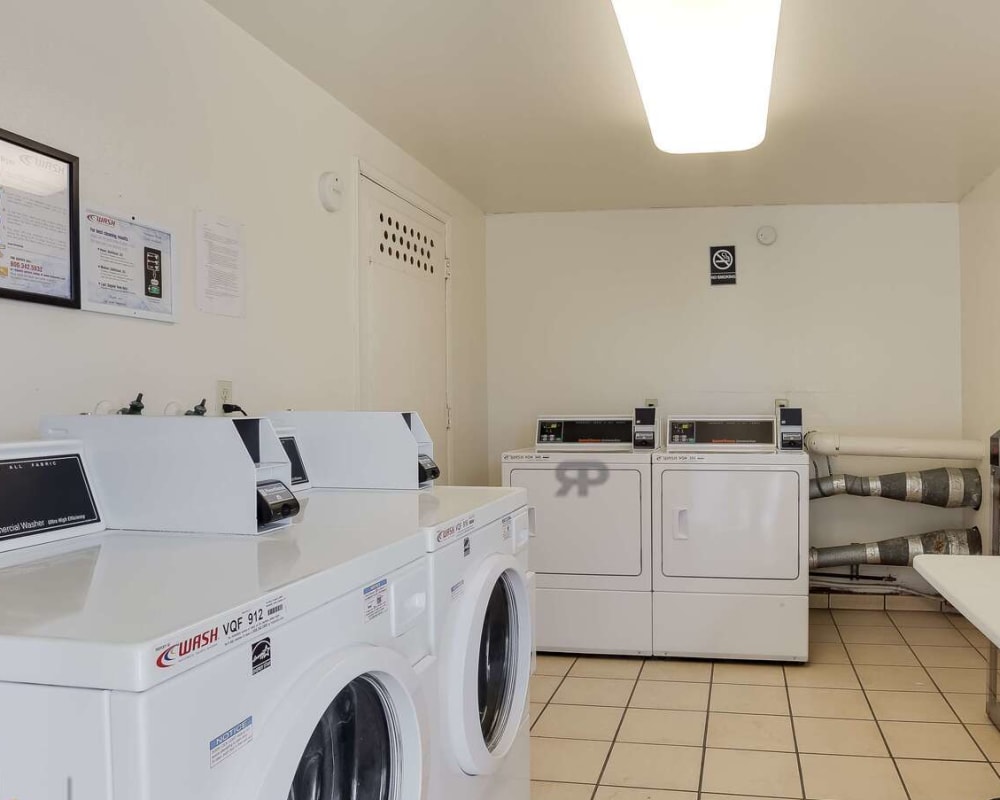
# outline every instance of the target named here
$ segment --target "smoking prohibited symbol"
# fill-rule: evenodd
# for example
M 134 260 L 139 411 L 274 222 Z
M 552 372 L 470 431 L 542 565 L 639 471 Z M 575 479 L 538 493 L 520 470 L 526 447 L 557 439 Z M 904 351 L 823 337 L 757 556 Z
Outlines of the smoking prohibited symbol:
M 712 285 L 736 284 L 736 253 L 734 244 L 728 246 L 716 246 L 710 247 L 710 277 Z

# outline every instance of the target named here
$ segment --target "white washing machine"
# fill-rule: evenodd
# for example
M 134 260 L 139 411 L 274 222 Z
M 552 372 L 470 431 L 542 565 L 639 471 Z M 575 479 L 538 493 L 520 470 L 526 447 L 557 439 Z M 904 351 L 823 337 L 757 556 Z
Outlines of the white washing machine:
M 418 458 L 430 459 L 432 444 L 419 440 L 419 417 L 412 415 L 411 436 L 391 437 L 401 415 L 356 413 L 365 435 L 351 429 L 352 412 L 294 413 L 279 417 L 282 423 L 294 425 L 313 487 L 304 516 L 308 521 L 317 498 L 331 504 L 331 516 L 349 529 L 369 530 L 380 515 L 397 510 L 400 517 L 409 515 L 412 530 L 419 535 L 429 569 L 429 645 L 437 663 L 427 682 L 430 774 L 428 797 L 434 800 L 528 800 L 530 793 L 528 688 L 533 656 L 532 605 L 534 581 L 527 562 L 531 528 L 526 492 L 517 488 L 439 487 L 416 489 Z M 363 476 L 352 469 L 351 460 L 363 465 Z M 335 489 L 363 485 L 366 491 Z M 403 489 L 407 479 L 415 489 Z
M 649 449 L 633 449 L 633 417 L 546 417 L 538 420 L 536 448 L 505 452 L 502 457 L 503 485 L 526 489 L 535 514 L 536 533 L 531 544 L 531 567 L 536 576 L 536 646 L 539 651 L 649 655 L 652 651 L 652 561 L 650 503 L 650 468 L 653 439 L 647 439 Z
M 430 682 L 431 734 L 430 798 L 474 800 L 528 800 L 530 792 L 528 689 L 533 657 L 532 610 L 533 576 L 529 573 L 528 556 L 531 526 L 526 494 L 520 489 L 456 487 L 437 487 L 420 493 L 420 524 L 425 535 L 431 583 L 431 626 L 438 669 Z
M 653 651 L 657 656 L 804 661 L 808 659 L 808 455 L 800 451 L 784 452 L 777 450 L 773 417 L 673 417 L 668 420 L 667 444 L 652 458 L 653 612 Z
M 0 545 L 21 547 L 0 554 L 0 708 L 18 724 L 0 727 L 0 796 L 105 800 L 111 796 L 140 800 L 227 800 L 347 797 L 422 800 L 427 777 L 424 684 L 435 663 L 429 653 L 428 568 L 422 538 L 413 534 L 412 516 L 365 530 L 363 535 L 331 535 L 330 508 L 323 497 L 311 497 L 308 520 L 254 536 L 106 531 L 101 496 L 88 478 L 80 444 L 45 442 L 0 448 Z M 80 529 L 85 535 L 33 546 L 33 537 L 71 534 Z M 79 465 L 70 471 L 51 468 L 69 456 Z

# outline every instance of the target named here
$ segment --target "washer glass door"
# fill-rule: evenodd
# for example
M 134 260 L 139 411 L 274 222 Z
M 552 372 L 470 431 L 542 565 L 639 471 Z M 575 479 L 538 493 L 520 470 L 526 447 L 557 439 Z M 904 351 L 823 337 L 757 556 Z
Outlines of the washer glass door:
M 512 707 L 517 673 L 517 610 L 508 579 L 504 573 L 496 581 L 487 605 L 480 639 L 478 677 L 478 696 L 480 724 L 483 737 L 490 752 L 494 751 L 506 729 Z
M 320 718 L 302 754 L 288 793 L 288 800 L 390 800 L 394 792 L 397 753 L 396 732 L 387 694 L 375 679 L 364 675 L 353 680 L 338 693 Z

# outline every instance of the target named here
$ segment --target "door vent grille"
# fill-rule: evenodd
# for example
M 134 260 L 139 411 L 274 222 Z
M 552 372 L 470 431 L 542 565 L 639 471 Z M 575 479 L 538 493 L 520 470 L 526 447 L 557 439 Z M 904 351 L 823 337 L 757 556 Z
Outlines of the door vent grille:
M 443 278 L 445 274 L 442 243 L 439 232 L 428 230 L 397 209 L 383 207 L 375 210 L 372 227 L 375 237 L 372 249 L 373 257 L 382 264 L 412 273 Z

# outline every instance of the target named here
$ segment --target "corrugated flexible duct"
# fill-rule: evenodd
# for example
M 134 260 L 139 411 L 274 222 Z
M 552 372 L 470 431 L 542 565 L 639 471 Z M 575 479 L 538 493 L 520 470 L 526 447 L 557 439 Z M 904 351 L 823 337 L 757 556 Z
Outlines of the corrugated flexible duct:
M 810 569 L 855 565 L 877 565 L 912 566 L 914 557 L 925 553 L 959 555 L 982 555 L 982 541 L 979 528 L 973 527 L 969 529 L 948 529 L 902 537 L 891 538 L 877 542 L 820 548 L 810 548 L 809 559 Z
M 982 499 L 982 484 L 978 469 L 938 468 L 916 472 L 904 472 L 868 477 L 840 474 L 821 477 L 810 481 L 810 499 L 846 494 L 860 496 L 874 496 L 947 508 L 964 507 L 979 509 Z

